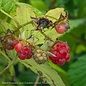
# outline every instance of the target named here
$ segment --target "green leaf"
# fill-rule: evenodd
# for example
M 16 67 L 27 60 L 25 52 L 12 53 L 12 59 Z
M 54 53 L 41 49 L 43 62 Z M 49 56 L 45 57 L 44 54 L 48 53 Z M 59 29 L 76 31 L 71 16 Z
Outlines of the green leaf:
M 64 10 L 64 8 L 54 8 L 56 9 L 49 10 L 45 15 L 45 16 L 54 22 L 59 19 L 60 15 L 62 14 L 64 17 L 66 14 Z
M 62 80 L 56 71 L 50 67 L 47 63 L 47 62 L 44 64 L 42 64 L 40 65 L 35 62 L 33 58 L 32 59 L 21 61 L 20 59 L 19 62 L 20 62 L 26 66 L 26 67 L 31 69 L 34 73 L 38 74 L 38 71 L 41 71 L 42 73 L 43 78 L 44 76 L 43 80 L 46 81 L 47 81 L 47 83 L 51 86 L 65 86 Z
M 66 71 L 65 71 L 60 67 L 58 65 L 54 64 L 50 61 L 49 60 L 49 65 L 54 69 L 64 74 L 66 74 Z
M 67 31 L 69 32 L 75 28 L 76 27 L 84 23 L 86 19 L 74 19 L 76 20 L 71 20 L 69 21 L 70 27 L 71 28 Z
M 46 63 L 41 65 L 37 64 L 33 59 L 28 59 L 30 60 L 20 61 L 22 60 L 18 60 L 27 67 L 31 69 L 31 70 L 37 74 L 39 70 L 40 71 L 41 71 L 43 75 L 43 77 L 46 77 L 44 78 L 42 79 L 46 81 L 51 85 L 49 86 L 55 86 L 56 85 L 61 86 L 65 86 L 63 82 L 57 72 L 53 69 Z M 31 8 L 31 6 L 24 4 L 22 4 L 18 3 L 19 6 L 17 8 L 15 15 L 16 15 L 15 18 L 19 23 L 21 26 L 23 24 L 31 21 L 31 17 L 30 19 L 31 15 L 32 17 L 36 17 L 37 15 L 38 14 L 34 14 L 39 11 L 37 10 L 36 12 L 36 8 L 34 13 L 34 9 L 35 8 Z M 34 25 L 30 24 L 27 24 L 29 25 L 25 26 L 22 28 L 21 28 L 20 32 L 21 30 L 21 36 L 25 38 L 24 39 L 28 38 L 30 35 L 30 31 L 34 29 L 35 28 L 37 28 L 32 26 Z M 36 38 L 40 38 L 39 39 L 37 43 L 40 43 L 38 44 L 43 43 L 46 42 L 44 40 L 44 36 L 38 31 L 34 31 L 33 34 L 36 40 Z M 54 35 L 55 37 L 55 32 Z
M 9 57 L 4 53 L 6 52 L 2 52 L 0 49 L 0 53 L 6 60 L 10 61 Z
M 34 86 L 33 85 L 36 79 L 37 75 L 32 72 L 33 71 L 27 70 L 29 71 L 22 71 L 20 75 L 19 74 L 18 79 L 22 82 L 28 82 L 28 85 L 31 81 L 32 83 L 32 85 L 30 86 Z M 28 76 L 29 76 L 29 77 L 28 78 Z M 22 77 L 23 77 L 23 78 L 22 79 Z
M 0 9 L 2 9 L 8 13 L 9 13 L 14 10 L 16 6 L 15 5 L 15 1 L 13 0 L 1 0 L 0 3 Z M 0 12 L 0 18 L 3 19 L 1 18 L 5 19 L 5 15 L 4 14 Z
M 31 17 L 37 17 L 38 16 L 39 18 L 39 15 L 43 16 L 40 12 L 40 11 L 37 10 L 29 5 L 21 3 L 17 3 L 17 5 L 19 5 L 17 8 L 15 15 L 17 16 L 13 17 L 18 21 L 20 25 L 24 24 L 31 21 L 32 20 Z M 54 21 L 58 20 L 58 17 L 59 19 L 61 12 L 64 16 L 65 14 L 64 8 L 57 8 L 52 10 L 51 10 L 47 12 L 44 16 L 51 20 L 54 22 Z M 29 24 L 25 26 L 21 29 L 21 34 L 23 31 L 23 35 L 24 39 L 28 38 L 30 35 L 31 30 L 33 30 L 37 28 L 35 27 L 31 24 Z M 55 41 L 57 37 L 59 37 L 63 34 L 56 34 L 58 33 L 54 30 L 56 29 L 51 29 L 50 27 L 47 31 L 47 27 L 45 30 L 45 34 L 46 34 L 52 39 Z M 36 40 L 35 40 L 36 42 L 37 38 L 39 38 L 39 42 L 38 40 L 37 44 L 43 44 L 44 43 L 44 39 L 45 37 L 38 31 L 34 31 L 33 34 Z
M 70 86 L 69 77 L 67 76 L 67 72 L 64 70 L 59 66 L 55 64 L 50 61 L 49 60 L 49 64 L 51 67 L 52 68 L 56 70 L 62 79 L 66 86 Z
M 71 65 L 69 70 L 68 73 L 69 77 L 71 81 L 72 86 L 83 86 L 81 85 L 86 86 L 86 76 L 85 78 L 86 72 L 86 55 L 84 55 L 80 57 L 75 63 Z
M 63 17 L 64 16 L 66 15 L 66 11 L 65 13 L 64 8 L 56 8 L 51 10 L 50 10 L 45 14 L 45 18 L 46 17 L 52 21 L 53 23 L 57 21 L 62 13 Z M 52 37 L 53 40 L 55 41 L 58 36 L 59 39 L 59 37 L 63 35 L 64 34 L 58 34 L 54 28 L 53 29 L 49 29 L 44 33 L 49 34 L 50 39 Z
M 39 0 L 30 0 L 31 5 L 32 5 L 38 9 L 42 12 L 47 10 L 47 8 L 44 2 L 41 0 L 37 1 Z
M 76 53 L 78 54 L 82 52 L 85 52 L 86 50 L 86 46 L 82 44 L 81 44 L 77 46 Z
M 11 1 L 7 0 L 2 0 L 1 8 L 7 12 L 9 13 L 13 8 L 13 7 L 15 4 L 14 0 L 9 0 Z
M 6 33 L 7 29 L 14 30 L 15 30 L 16 26 L 3 20 L 0 20 L 0 36 L 6 35 L 4 34 Z
M 13 17 L 18 21 L 20 25 L 24 24 L 28 22 L 32 21 L 31 17 L 36 17 L 36 15 L 38 14 L 39 17 L 40 13 L 40 12 L 34 8 L 29 5 L 21 3 L 17 3 L 18 7 L 17 7 L 15 15 L 17 16 Z M 23 39 L 27 39 L 31 34 L 30 35 L 32 29 L 33 30 L 37 28 L 35 27 L 31 24 L 29 24 L 25 26 L 20 29 L 21 35 L 20 33 L 20 37 L 23 37 Z M 35 40 L 37 43 L 38 44 L 44 43 L 44 37 L 39 31 L 35 31 L 34 30 L 33 35 L 35 38 Z M 11 23 L 14 24 L 15 24 L 13 20 Z M 37 39 L 38 37 L 39 39 L 40 40 Z M 38 13 L 36 14 L 34 13 Z M 41 13 L 41 15 L 42 15 L 42 14 Z M 38 40 L 38 41 L 37 42 L 37 40 Z
M 56 86 L 54 85 L 58 86 L 56 85 L 61 86 L 65 86 L 62 80 L 57 72 L 48 65 L 48 63 L 47 63 L 40 65 L 36 63 L 33 59 L 29 59 L 31 60 L 26 60 L 24 61 L 18 60 L 27 67 L 31 69 L 31 70 L 37 74 L 39 70 L 40 71 L 41 71 L 43 75 L 43 77 L 46 77 L 42 79 L 46 81 L 47 81 L 48 84 L 49 82 L 50 86 Z M 18 21 L 20 25 L 22 25 L 28 22 L 32 21 L 31 16 L 33 17 L 37 17 L 37 12 L 39 17 L 40 12 L 34 8 L 29 5 L 21 3 L 17 3 L 18 6 L 15 13 L 16 16 L 13 17 Z M 33 30 L 35 30 L 33 29 L 37 27 L 35 27 L 31 24 L 29 24 L 25 26 L 20 29 L 20 33 L 21 31 L 20 36 L 23 37 L 25 39 L 27 39 L 30 35 L 30 31 Z M 42 44 L 45 42 L 44 39 L 45 37 L 38 31 L 34 31 L 33 34 L 36 40 L 36 38 L 39 38 L 38 42 L 36 42 L 40 44 L 41 42 Z M 48 34 L 51 34 L 49 33 L 53 34 L 49 36 L 53 37 L 54 40 L 55 38 L 59 35 L 55 36 L 55 30 L 53 31 L 52 30 L 48 31 Z M 14 51 L 10 52 L 8 50 L 7 52 L 10 58 L 15 58 L 16 56 L 16 54 L 12 53 Z M 59 14 L 59 15 L 55 14 L 57 15 L 57 19 L 59 18 L 60 14 L 60 13 L 63 13 L 64 15 L 64 12 L 62 8 L 60 9 L 61 8 L 57 8 L 60 12 L 59 12 L 56 10 L 54 10 L 54 12 L 57 11 Z M 15 27 L 16 26 L 14 22 L 15 21 L 11 21 L 11 25 L 12 23 Z M 55 16 L 54 14 L 53 17 Z M 53 33 L 51 33 L 52 31 Z M 46 32 L 47 34 L 47 31 Z
M 11 51 L 7 50 L 6 51 L 7 55 L 12 59 L 13 59 L 17 57 L 17 54 L 15 50 L 9 50 Z

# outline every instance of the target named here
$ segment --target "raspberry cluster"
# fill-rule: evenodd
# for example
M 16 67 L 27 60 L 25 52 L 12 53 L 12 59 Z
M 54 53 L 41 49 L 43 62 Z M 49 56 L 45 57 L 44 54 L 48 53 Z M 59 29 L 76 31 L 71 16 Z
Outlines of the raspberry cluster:
M 32 45 L 32 47 L 27 43 L 26 42 L 26 41 L 16 39 L 16 38 L 10 35 L 6 35 L 8 36 L 5 36 L 3 41 L 2 44 L 3 44 L 5 49 L 10 50 L 11 50 L 15 49 L 18 55 L 19 59 L 23 60 L 28 59 L 30 59 L 32 56 L 33 58 L 38 64 L 42 64 L 43 63 L 49 59 L 55 64 L 62 65 L 66 62 L 69 62 L 70 58 L 70 53 L 69 55 L 70 49 L 67 43 L 68 42 L 60 42 L 62 41 L 57 42 L 53 48 L 51 48 L 50 53 L 51 51 L 51 55 L 45 51 L 39 48 L 33 47 Z
M 67 31 L 69 27 L 68 17 L 67 13 L 66 16 L 64 16 L 61 14 L 59 19 L 57 21 L 53 22 L 52 21 L 48 19 L 43 17 L 41 18 L 37 18 L 31 17 L 31 18 L 34 22 L 35 24 L 36 22 L 37 26 L 36 30 L 39 30 L 41 33 L 42 34 L 44 35 L 46 39 L 45 40 L 47 44 L 47 46 L 49 49 L 48 48 L 46 53 L 46 51 L 41 49 L 40 46 L 41 45 L 35 45 L 35 42 L 33 40 L 32 41 L 33 37 L 31 35 L 28 39 L 29 40 L 23 40 L 22 38 L 20 39 L 21 38 L 16 38 L 10 30 L 11 29 L 8 29 L 6 34 L 3 38 L 2 36 L 2 40 L 1 42 L 4 48 L 4 49 L 11 50 L 15 49 L 20 60 L 21 58 L 21 60 L 30 59 L 32 56 L 33 58 L 38 64 L 42 64 L 43 63 L 49 59 L 50 60 L 55 64 L 62 65 L 66 62 L 68 62 L 70 59 L 70 53 L 69 55 L 70 49 L 67 43 L 65 42 L 60 42 L 62 41 L 57 42 L 57 41 L 58 40 L 54 41 L 43 32 L 42 30 L 44 30 L 44 28 L 54 27 L 57 32 L 57 33 L 62 34 Z M 52 41 L 52 43 L 48 43 L 50 42 Z M 30 40 L 31 36 L 32 37 L 32 40 L 31 38 Z M 55 43 L 55 47 L 54 45 Z M 33 26 L 33 23 L 32 24 Z
M 69 61 L 70 59 L 70 53 L 69 55 L 70 49 L 67 43 L 68 42 L 59 42 L 55 45 L 54 50 L 53 48 L 50 52 L 52 53 L 52 56 L 49 56 L 49 58 L 54 64 L 63 65 L 64 63 Z
M 32 52 L 30 47 L 26 45 L 25 45 L 20 41 L 14 38 L 14 37 L 8 36 L 10 37 L 5 38 L 4 43 L 3 41 L 4 48 L 8 50 L 12 50 L 15 49 L 18 55 L 18 56 L 21 60 L 30 59 L 32 56 Z

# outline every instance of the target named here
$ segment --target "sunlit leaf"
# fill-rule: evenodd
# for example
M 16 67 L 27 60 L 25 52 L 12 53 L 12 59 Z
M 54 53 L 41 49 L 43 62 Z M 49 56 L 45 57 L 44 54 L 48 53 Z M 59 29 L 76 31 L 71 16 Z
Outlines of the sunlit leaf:
M 18 2 L 19 7 L 18 5 L 15 15 L 17 16 L 14 17 L 19 23 L 21 25 L 26 23 L 32 21 L 31 17 L 36 17 L 36 13 L 35 15 L 36 9 L 34 8 L 35 9 L 31 8 L 32 7 L 26 4 L 19 4 Z M 32 34 L 30 34 L 32 30 L 35 30 L 37 28 L 33 26 L 31 22 L 30 24 L 29 24 L 25 26 L 20 29 L 21 33 L 21 35 L 20 33 L 21 37 L 24 37 L 22 38 L 26 39 Z M 45 42 L 44 41 L 44 36 L 38 31 L 33 31 L 33 33 L 32 33 L 35 38 L 35 40 L 37 43 L 38 44 Z M 38 16 L 40 13 L 39 11 L 39 13 Z M 38 39 L 39 37 L 39 41 Z M 38 10 L 37 11 L 38 13 Z M 14 22 L 13 21 L 13 23 L 14 23 Z M 22 33 L 23 33 L 23 34 L 22 35 Z M 38 40 L 38 41 L 37 42 L 37 40 Z
M 41 71 L 42 73 L 43 78 L 44 76 L 43 80 L 46 81 L 47 81 L 47 83 L 51 86 L 65 86 L 63 82 L 57 72 L 48 65 L 47 63 L 43 64 L 40 65 L 36 63 L 33 59 L 32 57 L 32 59 L 21 61 L 22 60 L 18 60 L 23 64 L 28 68 L 29 68 L 34 72 L 37 74 L 38 74 L 38 71 Z
M 8 13 L 9 13 L 15 9 L 16 5 L 15 6 L 15 1 L 13 0 L 1 0 L 0 3 L 0 9 L 2 9 Z M 0 12 L 0 18 L 3 19 L 1 18 L 5 19 L 6 15 L 4 15 L 4 14 Z
M 66 14 L 64 10 L 64 8 L 56 8 L 51 10 L 50 10 L 44 15 L 54 22 L 59 19 L 60 15 L 62 14 L 64 17 Z

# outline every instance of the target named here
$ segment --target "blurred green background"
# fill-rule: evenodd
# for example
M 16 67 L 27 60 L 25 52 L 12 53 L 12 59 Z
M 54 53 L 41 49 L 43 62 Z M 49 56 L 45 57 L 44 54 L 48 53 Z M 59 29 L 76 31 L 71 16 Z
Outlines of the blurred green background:
M 70 55 L 71 55 L 71 59 L 70 62 L 65 64 L 66 65 L 61 66 L 61 67 L 66 73 L 67 74 L 60 73 L 59 71 L 59 73 L 66 85 L 67 86 L 86 86 L 86 0 L 17 0 L 17 1 L 29 4 L 36 8 L 42 12 L 44 15 L 48 10 L 58 7 L 62 7 L 66 9 L 64 10 L 67 10 L 69 14 L 70 29 L 67 33 L 60 37 L 61 40 L 66 41 L 67 41 L 69 45 L 71 50 Z M 28 73 L 28 69 L 23 66 L 23 65 L 19 63 L 15 65 L 15 66 L 16 73 L 15 80 L 20 81 L 29 81 L 34 82 L 37 76 L 38 75 L 34 74 L 30 69 Z M 8 71 L 4 74 L 4 76 L 0 76 L 0 81 L 3 81 L 2 78 L 5 77 L 3 78 L 7 81 L 11 81 L 12 79 L 9 74 Z M 6 66 L 6 64 L 4 64 L 2 59 L 0 59 L 0 65 L 2 65 L 2 68 L 0 66 L 0 70 L 1 69 Z M 56 70 L 58 71 L 58 68 L 56 68 L 56 65 L 53 65 Z M 37 86 L 47 86 L 49 85 L 39 85 Z M 32 85 L 26 85 L 29 86 L 34 86 Z M 25 86 L 23 85 L 25 84 L 21 85 L 21 86 Z M 16 85 L 15 85 L 13 86 L 18 86 Z

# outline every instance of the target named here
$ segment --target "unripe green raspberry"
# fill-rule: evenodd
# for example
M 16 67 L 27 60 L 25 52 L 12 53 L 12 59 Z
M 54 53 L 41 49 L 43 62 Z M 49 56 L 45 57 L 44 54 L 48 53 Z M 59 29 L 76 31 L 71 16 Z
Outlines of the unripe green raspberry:
M 33 57 L 35 61 L 39 64 L 41 64 L 45 62 L 48 58 L 48 56 L 47 52 L 43 51 L 45 50 L 37 49 L 39 50 L 35 50 Z

